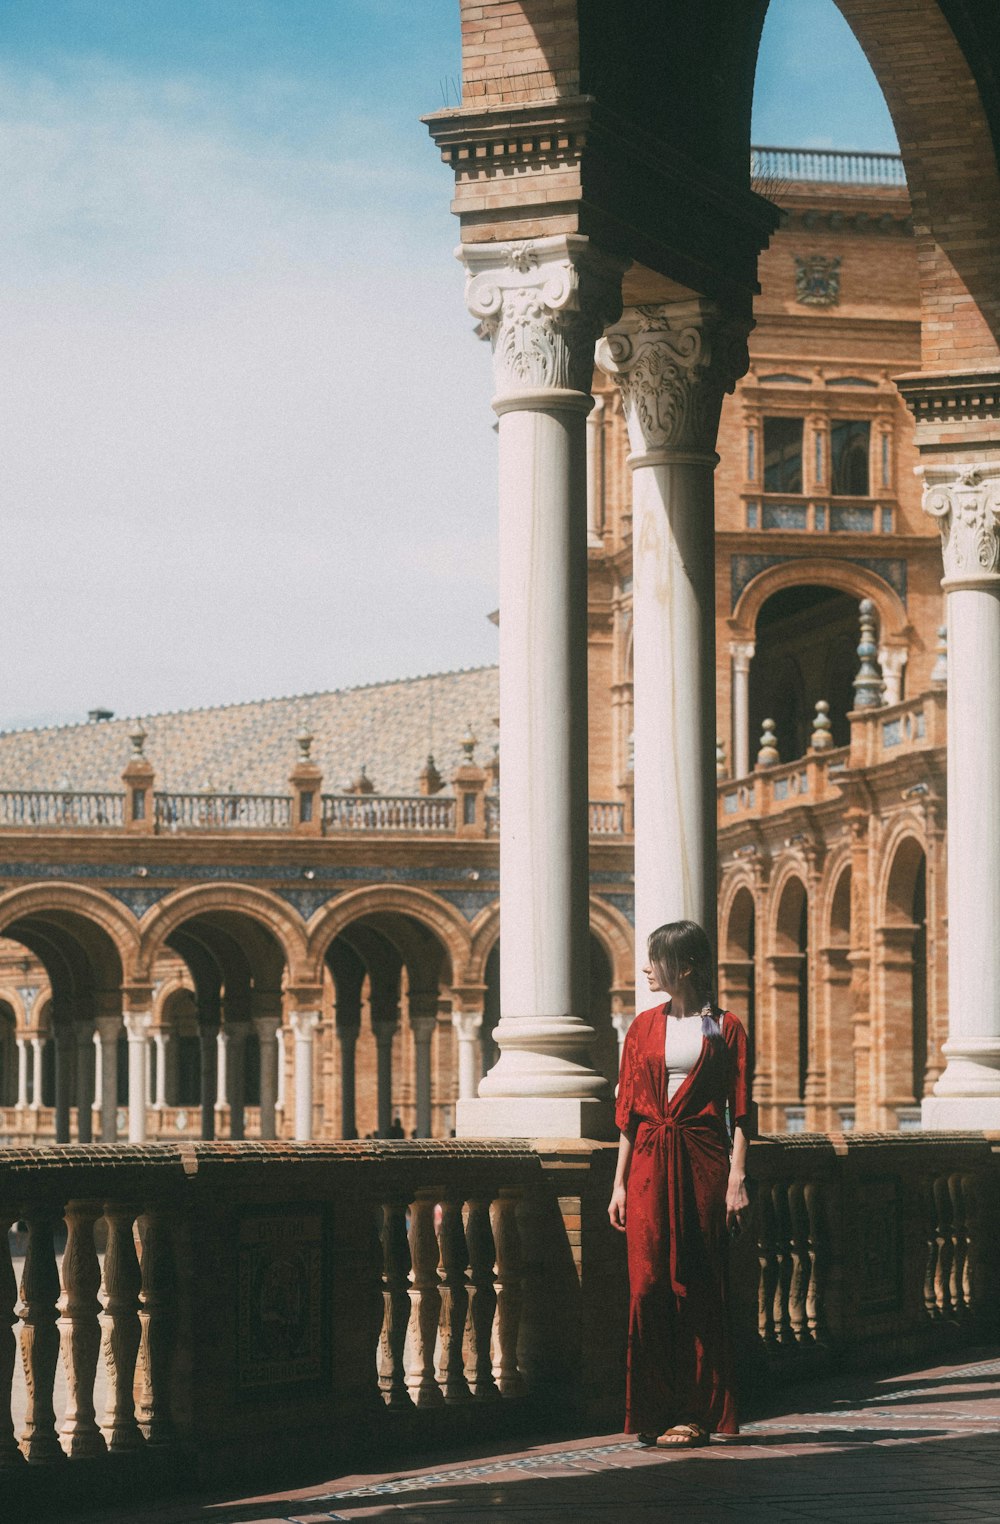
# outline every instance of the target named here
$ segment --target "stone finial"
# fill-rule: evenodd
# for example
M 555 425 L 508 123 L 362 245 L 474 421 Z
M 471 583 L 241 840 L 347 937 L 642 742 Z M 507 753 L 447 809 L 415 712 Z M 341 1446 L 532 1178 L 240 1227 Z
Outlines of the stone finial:
M 764 718 L 761 739 L 755 765 L 760 768 L 767 768 L 778 764 L 781 760 L 775 732 L 775 723 L 773 719 Z
M 136 727 L 130 734 L 129 738 L 132 746 L 132 760 L 144 759 L 144 746 L 147 739 L 147 735 L 140 721 Z
M 304 727 L 302 731 L 296 736 L 296 741 L 299 751 L 299 762 L 309 762 L 311 759 L 311 748 L 315 737 Z
M 375 793 L 375 785 L 367 774 L 366 765 L 362 764 L 358 775 L 351 785 L 351 791 L 356 794 L 365 795 L 369 795 Z
M 947 688 L 948 679 L 947 640 L 947 626 L 940 626 L 937 632 L 937 655 L 930 677 L 930 684 L 937 688 Z
M 724 741 L 717 738 L 716 745 L 716 774 L 718 779 L 724 779 L 727 775 L 727 771 L 726 750 Z
M 829 703 L 823 699 L 816 702 L 816 709 L 810 741 L 811 750 L 824 751 L 832 748 L 834 744 L 831 723 L 829 716 Z
M 474 759 L 474 751 L 477 744 L 477 739 L 470 724 L 468 726 L 460 744 L 466 764 L 472 764 Z
M 437 767 L 432 753 L 428 753 L 426 761 L 418 776 L 419 788 L 422 795 L 434 795 L 444 787 L 444 780 Z
M 857 649 L 860 665 L 853 684 L 855 691 L 854 707 L 858 710 L 881 706 L 883 702 L 883 681 L 876 662 L 877 651 L 875 606 L 871 600 L 863 599 L 859 605 L 859 613 L 861 637 Z

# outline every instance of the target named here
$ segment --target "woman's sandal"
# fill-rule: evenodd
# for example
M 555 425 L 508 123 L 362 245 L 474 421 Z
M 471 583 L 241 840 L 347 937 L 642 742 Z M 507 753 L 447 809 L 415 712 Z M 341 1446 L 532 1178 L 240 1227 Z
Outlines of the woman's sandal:
M 680 1448 L 692 1448 L 709 1444 L 709 1435 L 706 1429 L 695 1423 L 687 1423 L 673 1426 L 658 1437 L 656 1443 L 659 1447 Z
M 648 1433 L 637 1433 L 636 1438 L 638 1445 L 645 1447 L 655 1447 L 657 1443 L 657 1435 Z

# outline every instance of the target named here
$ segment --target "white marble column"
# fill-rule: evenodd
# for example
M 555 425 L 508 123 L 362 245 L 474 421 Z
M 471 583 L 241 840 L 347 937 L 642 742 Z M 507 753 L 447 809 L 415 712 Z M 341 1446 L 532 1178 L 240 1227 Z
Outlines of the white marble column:
M 661 923 L 687 918 L 700 922 L 714 942 L 716 927 L 716 787 L 714 479 L 715 443 L 723 395 L 747 367 L 746 324 L 728 323 L 713 305 L 698 299 L 659 306 L 630 308 L 598 345 L 598 364 L 619 381 L 632 452 L 628 460 L 633 474 L 633 570 L 636 989 L 645 988 L 641 972 L 648 934 Z
M 253 1026 L 257 1036 L 260 1058 L 260 1138 L 273 1140 L 276 1136 L 276 1110 L 278 1094 L 279 1062 L 279 1052 L 277 1036 L 281 1023 L 280 1015 L 266 1016 L 253 1016 Z
M 482 1069 L 482 1052 L 480 1036 L 484 1014 L 479 1010 L 457 1010 L 452 1012 L 452 1022 L 456 1033 L 458 1049 L 458 1100 L 467 1100 L 477 1095 Z
M 18 1055 L 18 1080 L 17 1103 L 18 1108 L 23 1110 L 28 1108 L 28 1074 L 29 1052 L 29 1040 L 23 1037 L 16 1038 Z
M 124 1017 L 128 1046 L 128 1142 L 143 1143 L 147 1137 L 148 1077 L 148 1058 L 149 1032 L 152 1025 L 152 1013 L 148 1010 L 128 1011 Z
M 96 1125 L 98 1131 L 102 1132 L 103 1124 L 103 1043 L 98 1021 L 96 1019 L 93 1036 L 94 1052 L 94 1090 L 92 1110 L 92 1128 Z
M 601 549 L 604 543 L 605 504 L 604 397 L 598 396 L 593 399 L 593 407 L 586 420 L 587 478 L 587 541 L 589 547 Z
M 733 776 L 737 778 L 746 777 L 751 770 L 751 754 L 749 688 L 750 667 L 756 646 L 751 642 L 733 642 L 730 646 L 732 661 L 732 686 Z
M 925 1129 L 1000 1129 L 1000 463 L 923 467 L 925 510 L 941 522 L 948 626 L 947 785 L 948 809 L 948 1039 L 944 1046 L 947 1065 L 921 1109 Z
M 94 1082 L 94 1039 L 96 1035 L 90 1022 L 78 1020 L 75 1027 L 76 1049 L 76 1081 L 77 1137 L 80 1143 L 90 1143 L 93 1137 L 93 1118 L 92 1113 Z
M 31 1091 L 32 1096 L 31 1109 L 36 1110 L 40 1109 L 42 1104 L 42 1089 L 43 1057 L 44 1045 L 47 1040 L 43 1035 L 36 1033 L 31 1040 L 31 1072 L 32 1076 Z
M 154 1107 L 159 1111 L 165 1109 L 167 1102 L 167 1081 L 168 1049 L 171 1044 L 172 1034 L 164 1029 L 158 1029 L 153 1034 L 153 1042 L 156 1054 Z
M 300 1010 L 291 1012 L 290 1023 L 295 1039 L 294 1062 L 295 1084 L 295 1118 L 294 1137 L 298 1140 L 310 1140 L 313 1135 L 313 1069 L 314 1033 L 320 1019 L 320 1012 L 313 1010 Z
M 602 1136 L 612 1131 L 609 1086 L 591 1065 L 592 1030 L 586 1018 L 589 1005 L 587 686 L 587 496 L 586 415 L 590 411 L 595 339 L 620 312 L 621 264 L 602 257 L 583 236 L 563 235 L 533 241 L 466 245 L 460 252 L 468 271 L 466 302 L 493 342 L 495 409 L 499 416 L 500 577 L 500 733 L 504 767 L 504 805 L 500 827 L 500 882 L 504 932 L 501 953 L 501 1018 L 495 1033 L 500 1059 L 479 1086 L 479 1097 L 458 1102 L 456 1127 L 460 1136 Z
M 286 1107 L 286 1031 L 284 1027 L 279 1025 L 276 1038 L 278 1053 L 277 1092 L 276 1109 L 283 1114 Z

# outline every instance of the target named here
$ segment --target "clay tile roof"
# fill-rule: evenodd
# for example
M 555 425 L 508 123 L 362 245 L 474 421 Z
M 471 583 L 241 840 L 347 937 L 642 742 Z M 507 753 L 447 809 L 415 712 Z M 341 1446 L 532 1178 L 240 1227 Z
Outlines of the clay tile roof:
M 145 716 L 140 721 L 147 736 L 144 751 L 155 770 L 157 790 L 183 792 L 205 788 L 242 793 L 288 793 L 288 776 L 297 759 L 296 735 L 307 729 L 314 737 L 310 758 L 322 768 L 324 792 L 344 792 L 364 764 L 378 794 L 412 794 L 418 792 L 418 776 L 430 750 L 450 791 L 450 778 L 461 760 L 461 740 L 470 723 L 478 741 L 475 759 L 481 766 L 489 760 L 498 739 L 498 669 L 493 666 L 391 681 L 364 687 Z M 131 753 L 129 734 L 138 726 L 136 719 L 118 719 L 0 733 L 0 789 L 121 790 L 121 772 Z

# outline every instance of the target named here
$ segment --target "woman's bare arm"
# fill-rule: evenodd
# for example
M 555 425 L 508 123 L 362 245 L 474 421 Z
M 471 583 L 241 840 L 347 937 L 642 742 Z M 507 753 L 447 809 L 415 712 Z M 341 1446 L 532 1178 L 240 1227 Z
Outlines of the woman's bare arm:
M 621 1133 L 613 1191 L 608 1211 L 611 1225 L 620 1231 L 625 1231 L 626 1221 L 626 1192 L 628 1175 L 634 1140 L 634 1126 Z
M 746 1165 L 748 1149 L 748 1137 L 742 1126 L 738 1123 L 734 1129 L 729 1178 L 726 1198 L 727 1226 L 730 1231 L 739 1231 L 745 1224 L 749 1210 L 749 1199 L 746 1182 Z

